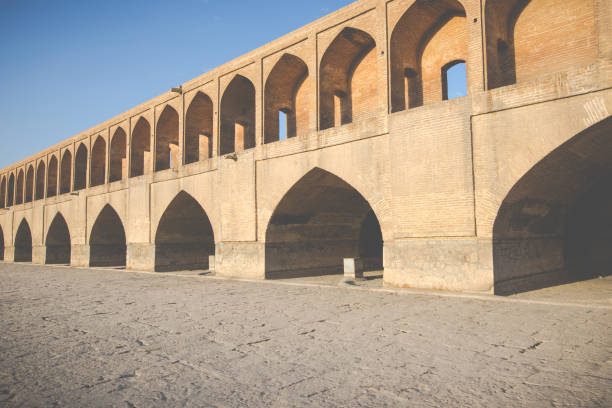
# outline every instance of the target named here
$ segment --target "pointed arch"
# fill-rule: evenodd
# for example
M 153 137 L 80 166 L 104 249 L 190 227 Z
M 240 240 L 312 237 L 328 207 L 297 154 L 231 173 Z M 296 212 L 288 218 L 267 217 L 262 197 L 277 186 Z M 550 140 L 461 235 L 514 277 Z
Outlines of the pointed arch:
M 188 193 L 181 191 L 168 206 L 161 218 L 157 229 L 155 241 L 156 248 L 155 271 L 190 270 L 209 269 L 209 257 L 215 254 L 215 242 L 213 229 L 208 216 L 200 204 Z
M 72 179 L 71 181 L 72 173 L 72 154 L 69 150 L 65 150 L 61 160 L 60 179 L 60 194 L 65 194 L 71 192 L 71 187 Z
M 255 147 L 255 88 L 250 80 L 240 75 L 236 75 L 227 87 L 223 95 L 221 102 L 221 125 L 220 152 L 222 155 Z
M 310 100 L 307 96 L 310 92 L 308 78 L 308 68 L 302 59 L 291 54 L 284 54 L 279 60 L 269 74 L 265 86 L 265 129 L 264 142 L 269 143 L 307 133 L 309 124 Z M 287 115 L 286 135 L 279 135 L 279 112 Z
M 24 192 L 24 172 L 21 168 L 18 173 L 17 180 L 16 191 L 15 204 L 18 205 L 23 204 Z
M 48 171 L 47 176 L 47 197 L 53 197 L 57 195 L 58 177 L 58 161 L 56 156 L 52 155 L 49 161 Z
M 14 262 L 32 262 L 32 236 L 31 232 L 30 227 L 25 217 L 21 222 L 19 226 L 15 237 L 14 244 Z
M 34 169 L 32 165 L 30 165 L 26 173 L 25 194 L 25 202 L 28 203 L 33 201 L 34 187 Z
M 404 14 L 393 29 L 390 42 L 391 76 L 391 93 L 392 113 L 444 100 L 444 70 L 453 61 L 467 61 L 468 45 L 466 12 L 462 4 L 456 0 L 417 0 Z
M 122 181 L 127 173 L 126 147 L 127 137 L 125 131 L 119 126 L 115 131 L 111 139 L 110 150 L 110 167 L 109 182 Z
M 171 105 L 166 105 L 161 114 L 157 123 L 156 138 L 156 150 L 155 171 L 159 171 L 174 168 L 178 168 L 179 162 L 179 116 L 176 110 Z
M 0 208 L 4 208 L 7 206 L 6 195 L 6 191 L 7 185 L 6 176 L 2 176 L 2 178 L 0 184 Z
M 0 261 L 4 261 L 5 255 L 5 254 L 4 233 L 1 224 L 0 227 Z
M 91 156 L 90 184 L 92 187 L 101 185 L 105 184 L 106 174 L 106 141 L 102 136 L 98 136 L 93 146 Z
M 117 212 L 113 209 L 111 205 L 107 204 L 101 211 L 96 220 L 92 228 L 89 241 L 90 251 L 90 266 L 99 267 L 124 267 L 126 264 L 126 258 L 127 248 L 125 230 L 122 222 Z
M 144 117 L 140 117 L 137 122 L 132 133 L 132 140 L 130 148 L 131 152 L 130 157 L 130 177 L 138 177 L 151 172 L 151 150 L 150 146 L 151 138 L 151 130 L 149 122 Z
M 213 103 L 209 96 L 199 90 L 191 102 L 186 112 L 185 143 L 185 163 L 188 164 L 207 159 L 213 157 L 213 145 L 212 141 L 213 133 Z
M 87 148 L 84 143 L 81 143 L 78 148 L 75 156 L 75 160 L 74 191 L 78 191 L 87 188 L 87 169 L 88 153 Z
M 314 168 L 293 185 L 280 201 L 270 219 L 266 232 L 266 278 L 274 278 L 341 273 L 343 269 L 343 258 L 361 258 L 368 270 L 381 270 L 383 245 L 382 234 L 378 220 L 366 199 L 353 187 L 335 175 L 319 168 Z
M 15 182 L 15 177 L 13 172 L 9 175 L 9 179 L 7 189 L 7 202 L 6 207 L 10 207 L 14 205 Z
M 70 264 L 71 258 L 71 239 L 69 229 L 65 219 L 59 211 L 55 216 L 49 228 L 45 242 L 46 248 L 46 253 L 45 264 Z
M 41 160 L 37 166 L 36 179 L 35 200 L 40 200 L 45 198 L 45 186 L 46 176 L 45 171 L 46 169 L 45 162 Z
M 376 110 L 377 102 L 376 71 L 376 44 L 373 38 L 368 33 L 348 26 L 342 30 L 332 42 L 325 52 L 321 60 L 320 67 L 320 129 L 322 130 L 350 123 L 367 116 Z

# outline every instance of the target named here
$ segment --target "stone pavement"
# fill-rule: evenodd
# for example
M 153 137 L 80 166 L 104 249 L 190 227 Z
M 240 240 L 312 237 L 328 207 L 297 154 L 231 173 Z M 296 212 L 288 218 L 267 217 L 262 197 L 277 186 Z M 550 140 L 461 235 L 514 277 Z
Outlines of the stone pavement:
M 149 274 L 120 271 L 0 264 L 0 406 L 122 407 L 181 406 L 255 407 L 264 406 L 354 407 L 367 406 L 455 407 L 540 406 L 594 407 L 612 406 L 612 363 L 610 278 L 506 298 L 323 286 L 322 281 L 246 282 L 191 276 Z

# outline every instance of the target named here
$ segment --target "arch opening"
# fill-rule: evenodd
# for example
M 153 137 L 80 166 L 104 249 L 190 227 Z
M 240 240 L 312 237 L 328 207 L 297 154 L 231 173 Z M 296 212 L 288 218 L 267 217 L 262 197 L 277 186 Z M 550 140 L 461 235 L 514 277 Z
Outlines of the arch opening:
M 49 162 L 49 165 L 47 177 L 47 197 L 53 197 L 57 195 L 58 175 L 58 161 L 56 157 L 52 156 Z
M 58 212 L 49 227 L 46 239 L 46 255 L 45 264 L 70 264 L 71 258 L 71 240 L 68 226 L 63 216 Z
M 220 155 L 228 154 L 233 152 L 237 152 L 255 147 L 255 88 L 250 80 L 240 75 L 236 75 L 230 83 L 224 93 L 221 102 L 221 124 Z
M 120 126 L 115 132 L 111 140 L 110 151 L 110 167 L 109 182 L 121 181 L 127 173 L 126 145 L 127 137 L 125 132 Z
M 60 194 L 65 194 L 71 192 L 71 185 L 72 179 L 71 181 L 72 171 L 72 153 L 68 150 L 66 150 L 63 155 L 61 162 L 60 177 Z
M 136 177 L 151 173 L 152 157 L 150 149 L 151 145 L 151 130 L 149 122 L 141 116 L 134 128 L 132 135 L 130 162 L 130 177 Z
M 25 190 L 25 202 L 28 203 L 33 201 L 34 187 L 34 169 L 32 165 L 31 164 L 28 168 L 26 175 Z
M 88 154 L 87 149 L 82 142 L 78 147 L 75 158 L 74 191 L 84 190 L 87 186 L 87 156 Z
M 160 116 L 157 124 L 156 139 L 156 150 L 155 171 L 160 171 L 172 168 L 178 168 L 179 162 L 179 115 L 170 105 L 166 105 Z
M 202 161 L 213 157 L 213 145 L 212 141 L 213 129 L 213 104 L 211 99 L 205 94 L 198 91 L 186 112 L 185 143 L 185 160 L 186 164 Z
M 15 200 L 15 204 L 18 205 L 23 204 L 24 192 L 24 174 L 23 170 L 20 170 L 17 177 L 16 194 Z
M 156 235 L 155 242 L 156 247 L 155 270 L 161 272 L 184 270 L 209 270 L 209 259 L 215 252 L 215 246 L 214 233 L 209 219 L 204 209 L 192 196 L 183 191 L 178 194 L 165 211 L 160 220 Z
M 35 200 L 39 200 L 44 199 L 45 195 L 45 172 L 46 168 L 45 164 L 42 160 L 38 165 L 36 175 L 36 183 Z
M 0 228 L 0 261 L 4 261 L 5 254 L 4 235 L 1 225 Z
M 493 250 L 495 293 L 503 295 L 601 276 L 608 276 L 612 271 L 612 220 L 612 190 L 609 185 L 612 175 L 612 142 L 609 136 L 612 129 L 612 118 L 608 118 L 575 136 L 549 154 L 528 171 L 515 185 L 505 198 L 498 212 L 493 228 Z
M 101 185 L 105 184 L 106 172 L 106 142 L 103 137 L 99 136 L 96 140 L 92 149 L 91 158 L 91 169 L 90 184 L 92 187 Z
M 9 177 L 8 185 L 7 198 L 7 207 L 10 207 L 14 205 L 15 181 L 14 173 L 11 173 Z
M 20 224 L 18 228 L 17 233 L 15 237 L 14 251 L 14 262 L 32 262 L 32 237 L 30 228 L 28 223 L 24 218 Z
M 449 63 L 442 67 L 442 100 L 448 100 L 457 98 L 467 96 L 466 64 L 464 60 L 457 60 Z
M 377 79 L 376 44 L 373 38 L 366 32 L 349 27 L 342 30 L 332 42 L 323 55 L 320 66 L 320 129 L 322 130 L 354 122 L 365 119 L 376 112 L 377 100 Z
M 344 258 L 357 258 L 361 260 L 366 271 L 382 271 L 383 242 L 380 225 L 370 205 L 357 190 L 338 177 L 322 169 L 316 168 L 308 173 L 289 190 L 279 203 L 269 222 L 266 234 L 265 264 L 266 278 L 270 279 L 343 273 Z
M 284 54 L 276 64 L 267 78 L 265 86 L 265 130 L 264 143 L 269 143 L 306 134 L 309 126 L 310 100 L 311 91 L 308 79 L 308 68 L 302 59 L 290 54 Z M 282 127 L 280 118 L 285 119 Z
M 7 206 L 6 201 L 6 184 L 7 184 L 5 175 L 4 177 L 3 175 L 1 182 L 0 183 L 0 208 L 4 208 Z
M 90 235 L 90 266 L 97 267 L 125 267 L 127 250 L 126 237 L 123 224 L 119 216 L 113 208 L 107 204 L 102 210 L 98 216 L 92 228 Z
M 391 73 L 391 98 L 392 112 L 397 112 L 448 99 L 444 95 L 445 69 L 451 67 L 455 61 L 467 61 L 468 46 L 466 12 L 458 0 L 417 0 L 403 15 L 393 29 L 390 45 Z M 464 79 L 467 84 L 467 74 Z

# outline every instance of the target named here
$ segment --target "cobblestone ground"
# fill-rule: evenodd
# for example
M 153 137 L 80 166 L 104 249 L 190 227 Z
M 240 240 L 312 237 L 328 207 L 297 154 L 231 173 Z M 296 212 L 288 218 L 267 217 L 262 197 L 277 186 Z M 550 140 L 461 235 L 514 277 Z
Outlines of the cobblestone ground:
M 0 264 L 0 406 L 119 407 L 189 406 L 250 407 L 360 407 L 400 406 L 405 407 L 563 407 L 612 406 L 611 305 L 564 305 L 541 302 L 429 295 L 414 293 L 404 295 L 370 290 L 231 281 L 197 277 Z

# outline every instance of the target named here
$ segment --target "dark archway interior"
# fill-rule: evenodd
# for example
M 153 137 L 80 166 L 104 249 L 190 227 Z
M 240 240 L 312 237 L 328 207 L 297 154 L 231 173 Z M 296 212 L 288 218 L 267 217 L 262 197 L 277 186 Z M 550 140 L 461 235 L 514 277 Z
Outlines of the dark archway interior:
M 87 156 L 88 154 L 87 149 L 84 144 L 80 144 L 79 148 L 77 150 L 75 158 L 74 181 L 74 191 L 84 190 L 87 186 Z
M 4 241 L 4 234 L 2 229 L 0 226 L 0 261 L 4 261 L 4 254 L 5 250 Z
M 32 237 L 30 228 L 25 218 L 21 223 L 17 231 L 15 239 L 15 251 L 14 262 L 32 262 Z
M 612 160 L 612 118 L 608 118 L 575 136 L 548 155 L 523 176 L 506 197 L 499 211 L 494 225 L 493 242 L 495 293 L 503 295 L 597 277 L 610 275 L 612 271 Z
M 99 215 L 92 229 L 90 240 L 90 266 L 101 267 L 121 267 L 126 265 L 126 254 L 127 248 L 125 231 L 121 219 L 115 211 L 110 205 L 106 205 Z
M 155 270 L 159 272 L 182 270 L 209 270 L 209 257 L 215 253 L 215 246 L 214 233 L 209 219 L 205 211 L 195 199 L 185 192 L 180 192 L 170 204 L 162 216 L 157 230 L 155 243 L 156 249 Z
M 70 264 L 71 256 L 71 240 L 68 226 L 63 216 L 58 213 L 51 224 L 48 231 L 46 241 L 46 264 Z
M 251 81 L 240 75 L 236 75 L 230 83 L 224 93 L 221 102 L 221 123 L 220 152 L 222 155 L 255 147 L 255 89 Z
M 382 270 L 383 241 L 379 223 L 371 207 L 359 192 L 340 178 L 322 169 L 314 168 L 287 192 L 278 205 L 270 220 L 266 234 L 266 278 L 283 278 L 343 273 L 343 258 L 361 258 L 369 270 Z
M 213 157 L 213 125 L 214 121 L 213 116 L 213 103 L 209 96 L 201 92 L 198 92 L 189 106 L 186 113 L 185 138 L 185 163 L 188 164 L 207 159 Z

